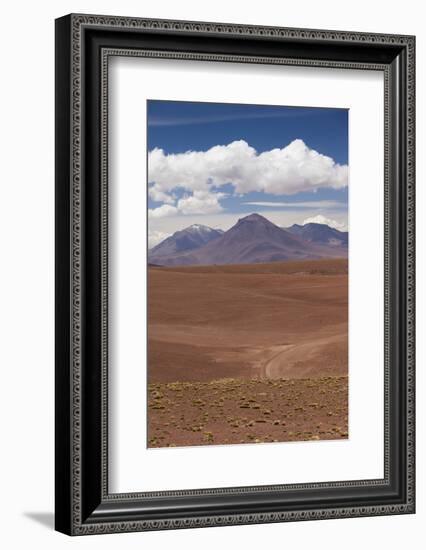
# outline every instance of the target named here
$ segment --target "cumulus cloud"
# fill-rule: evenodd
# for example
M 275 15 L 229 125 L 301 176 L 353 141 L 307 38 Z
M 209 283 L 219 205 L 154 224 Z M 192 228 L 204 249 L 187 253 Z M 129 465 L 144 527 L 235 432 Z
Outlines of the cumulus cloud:
M 235 141 L 226 145 L 217 145 L 205 151 L 192 151 L 176 154 L 166 154 L 162 149 L 156 148 L 149 153 L 148 162 L 148 178 L 151 185 L 150 189 L 155 188 L 154 193 L 163 192 L 169 197 L 174 188 L 180 187 L 190 192 L 210 190 L 229 183 L 234 187 L 234 192 L 241 195 L 255 191 L 278 195 L 290 195 L 306 191 L 314 191 L 320 188 L 341 189 L 348 185 L 348 166 L 336 163 L 333 159 L 310 148 L 300 139 L 296 139 L 286 146 L 259 153 L 244 140 Z
M 178 201 L 177 206 L 180 213 L 187 214 L 210 214 L 219 212 L 224 210 L 218 201 L 226 195 L 223 193 L 212 193 L 205 191 L 197 190 L 199 191 L 194 191 L 193 195 L 184 197 Z
M 196 190 L 190 195 L 188 194 L 178 200 L 175 206 L 167 204 L 164 204 L 156 208 L 147 210 L 150 218 L 159 218 L 168 216 L 202 214 L 212 214 L 220 212 L 224 209 L 220 204 L 219 200 L 227 195 L 223 193 L 212 193 L 208 191 L 200 190 Z
M 330 227 L 337 229 L 341 231 L 346 231 L 347 229 L 346 225 L 330 218 L 328 218 L 323 215 L 320 214 L 315 216 L 311 217 L 308 218 L 303 221 L 302 225 L 305 225 L 309 223 L 315 223 L 328 225 Z
M 171 195 L 161 190 L 157 185 L 152 185 L 154 186 L 149 187 L 148 192 L 150 198 L 155 202 L 160 202 L 173 205 L 175 203 L 176 199 L 175 195 Z
M 168 216 L 170 216 L 178 214 L 178 209 L 174 206 L 173 206 L 166 204 L 161 205 L 161 206 L 154 209 L 149 209 L 148 212 L 148 217 L 151 218 L 160 218 Z

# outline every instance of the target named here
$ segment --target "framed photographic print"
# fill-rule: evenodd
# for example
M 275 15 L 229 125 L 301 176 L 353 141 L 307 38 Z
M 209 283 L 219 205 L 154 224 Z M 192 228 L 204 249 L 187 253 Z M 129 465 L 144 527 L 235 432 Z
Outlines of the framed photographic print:
M 414 107 L 415 37 L 72 14 L 56 20 L 56 530 L 73 535 L 414 513 Z

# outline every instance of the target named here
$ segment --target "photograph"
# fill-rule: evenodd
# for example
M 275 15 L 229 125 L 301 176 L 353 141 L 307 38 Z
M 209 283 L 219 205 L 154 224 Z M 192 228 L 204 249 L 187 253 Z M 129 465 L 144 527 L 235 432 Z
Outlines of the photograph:
M 348 330 L 349 170 L 348 109 L 324 107 L 216 103 L 148 99 L 147 104 L 147 183 L 147 210 L 147 312 L 148 316 L 147 373 L 147 447 L 151 448 L 293 442 L 348 439 Z
M 241 545 L 249 528 L 253 548 L 265 543 L 264 524 L 270 524 L 270 535 L 286 532 L 294 546 L 316 545 L 328 519 L 331 531 L 322 538 L 358 548 L 366 528 L 390 550 L 404 545 L 416 514 L 415 362 L 416 286 L 415 176 L 416 166 L 416 60 L 416 31 L 421 32 L 420 18 L 398 11 L 393 20 L 371 5 L 366 29 L 365 10 L 326 10 L 313 1 L 308 10 L 251 12 L 248 4 L 238 17 L 224 9 L 228 22 L 220 22 L 221 13 L 204 14 L 169 2 L 155 12 L 131 15 L 72 13 L 59 7 L 55 22 L 55 163 L 45 155 L 45 140 L 30 136 L 27 162 L 12 159 L 8 189 L 17 190 L 20 209 L 5 208 L 25 241 L 37 238 L 29 257 L 16 245 L 14 252 L 25 274 L 35 253 L 40 264 L 40 232 L 27 230 L 21 221 L 36 216 L 52 233 L 53 223 L 36 208 L 35 195 L 55 214 L 55 247 L 48 237 L 49 256 L 33 293 L 41 307 L 28 309 L 28 300 L 12 297 L 8 323 L 18 320 L 20 341 L 12 342 L 10 365 L 28 365 L 28 381 L 16 367 L 25 398 L 20 435 L 40 403 L 48 404 L 46 432 L 32 431 L 56 457 L 40 455 L 32 495 L 48 490 L 44 508 L 22 503 L 17 533 L 32 533 L 28 524 L 44 521 L 55 490 L 54 537 L 97 535 L 121 534 L 124 547 L 134 531 L 148 538 L 169 535 L 167 546 L 188 534 L 182 545 L 209 527 L 208 539 L 193 544 L 215 548 L 230 537 Z M 31 313 L 47 312 L 42 286 L 52 286 L 48 270 L 54 256 L 54 342 L 40 321 L 28 325 L 47 334 L 45 351 L 23 340 L 22 323 Z M 54 353 L 55 427 L 52 431 L 52 405 L 31 381 L 43 371 L 34 368 L 34 352 L 44 359 L 49 348 Z M 42 197 L 33 172 L 39 158 L 47 159 L 40 181 L 54 175 L 55 195 Z M 52 34 L 38 16 L 27 18 L 40 35 L 52 51 Z M 30 123 L 29 128 L 43 131 L 53 144 L 52 124 Z M 26 89 L 28 70 L 10 72 Z M 53 81 L 52 56 L 46 51 L 36 69 L 48 63 Z M 33 442 L 26 437 L 18 450 L 24 457 Z M 16 361 L 16 352 L 29 349 L 28 361 Z M 28 188 L 28 200 L 23 200 L 21 180 Z M 45 103 L 53 115 L 52 92 Z M 10 392 L 12 414 L 17 392 Z M 41 99 L 33 113 L 40 119 Z M 20 283 L 16 268 L 7 270 Z M 46 377 L 42 388 L 54 389 Z

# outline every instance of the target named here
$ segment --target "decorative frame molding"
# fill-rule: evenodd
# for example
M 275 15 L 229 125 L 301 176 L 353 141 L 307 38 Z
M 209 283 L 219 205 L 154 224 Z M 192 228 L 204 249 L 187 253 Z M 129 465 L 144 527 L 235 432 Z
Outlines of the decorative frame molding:
M 415 52 L 415 37 L 345 32 L 83 15 L 70 15 L 56 21 L 56 309 L 56 529 L 72 535 L 317 519 L 414 513 L 414 290 Z M 181 59 L 362 69 L 383 71 L 385 80 L 385 377 L 385 474 L 383 480 L 374 480 L 148 493 L 109 494 L 107 461 L 108 381 L 107 325 L 108 317 L 108 169 L 107 131 L 108 117 L 108 58 L 116 55 Z M 186 512 L 173 507 L 173 499 L 185 497 L 189 501 Z M 203 508 L 209 501 L 210 510 L 214 499 L 216 512 L 205 512 Z M 330 504 L 321 503 L 320 494 L 329 497 Z

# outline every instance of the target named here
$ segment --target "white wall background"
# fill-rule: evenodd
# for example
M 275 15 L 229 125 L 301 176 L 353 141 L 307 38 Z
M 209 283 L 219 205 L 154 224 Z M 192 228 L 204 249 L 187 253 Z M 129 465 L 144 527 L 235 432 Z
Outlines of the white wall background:
M 1 252 L 0 287 L 1 380 L 0 387 L 1 448 L 0 463 L 0 544 L 7 549 L 33 547 L 48 550 L 68 547 L 91 548 L 210 548 L 238 546 L 248 548 L 283 546 L 290 548 L 358 549 L 362 545 L 396 550 L 406 545 L 419 549 L 426 517 L 425 455 L 426 377 L 422 368 L 425 358 L 425 287 L 419 282 L 426 279 L 424 234 L 426 230 L 422 209 L 425 205 L 425 162 L 422 153 L 426 147 L 424 98 L 426 94 L 426 34 L 421 2 L 402 3 L 396 0 L 343 2 L 338 0 L 306 0 L 302 3 L 285 3 L 268 0 L 252 4 L 246 0 L 203 2 L 195 0 L 159 0 L 147 3 L 125 0 L 87 0 L 83 3 L 58 0 L 51 2 L 12 2 L 3 6 L 1 40 L 0 136 L 2 157 L 0 183 L 0 248 Z M 417 34 L 418 160 L 418 306 L 418 515 L 178 531 L 71 539 L 53 531 L 53 353 L 54 215 L 53 186 L 54 106 L 54 18 L 70 12 L 80 12 L 302 27 L 413 34 Z

